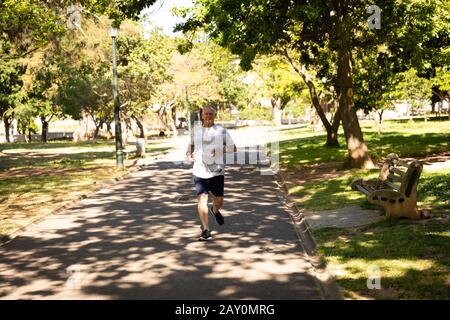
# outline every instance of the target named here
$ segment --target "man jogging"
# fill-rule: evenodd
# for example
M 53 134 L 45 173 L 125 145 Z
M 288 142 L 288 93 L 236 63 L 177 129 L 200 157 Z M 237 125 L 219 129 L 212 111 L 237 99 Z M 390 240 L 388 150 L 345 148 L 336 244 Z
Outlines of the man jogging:
M 208 212 L 213 214 L 218 224 L 223 225 L 225 220 L 219 210 L 223 206 L 224 186 L 224 164 L 223 157 L 224 153 L 235 152 L 236 148 L 234 142 L 226 129 L 214 123 L 216 112 L 213 106 L 206 106 L 201 113 L 202 126 L 198 125 L 194 126 L 194 133 L 188 148 L 187 156 L 194 161 L 193 168 L 193 176 L 198 202 L 197 208 L 200 219 L 202 232 L 199 240 L 204 241 L 213 240 L 208 223 Z M 208 208 L 208 194 L 210 191 L 213 196 L 213 205 Z

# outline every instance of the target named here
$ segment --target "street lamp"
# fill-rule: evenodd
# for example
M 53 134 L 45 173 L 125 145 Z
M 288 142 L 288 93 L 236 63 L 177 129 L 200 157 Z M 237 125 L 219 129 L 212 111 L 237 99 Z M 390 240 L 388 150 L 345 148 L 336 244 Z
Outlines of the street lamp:
M 118 88 L 118 77 L 117 73 L 116 52 L 116 37 L 118 36 L 119 30 L 113 27 L 109 28 L 109 34 L 112 39 L 112 53 L 113 71 L 114 93 L 114 108 L 115 130 L 115 135 L 116 157 L 116 167 L 120 168 L 124 167 L 123 157 L 122 142 L 122 137 L 120 117 L 120 110 Z

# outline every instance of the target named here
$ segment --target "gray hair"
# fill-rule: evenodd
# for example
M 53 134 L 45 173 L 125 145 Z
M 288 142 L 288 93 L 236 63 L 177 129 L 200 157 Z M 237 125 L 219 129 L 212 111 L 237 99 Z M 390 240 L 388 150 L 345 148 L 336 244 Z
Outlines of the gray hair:
M 204 110 L 208 108 L 212 110 L 213 110 L 214 114 L 218 113 L 217 112 L 214 106 L 212 105 L 206 105 L 202 110 L 202 114 L 203 113 L 203 109 Z

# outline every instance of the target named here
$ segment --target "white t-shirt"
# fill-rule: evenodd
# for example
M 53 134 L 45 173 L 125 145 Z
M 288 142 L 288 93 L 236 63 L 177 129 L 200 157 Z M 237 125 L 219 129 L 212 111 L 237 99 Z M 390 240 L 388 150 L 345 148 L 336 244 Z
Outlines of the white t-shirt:
M 208 128 L 201 126 L 195 126 L 193 132 L 193 137 L 191 137 L 191 144 L 194 144 L 194 156 L 193 175 L 198 176 L 196 177 L 207 179 L 215 176 L 224 175 L 223 150 L 224 147 L 230 147 L 234 146 L 234 142 L 226 129 L 218 125 L 214 125 Z

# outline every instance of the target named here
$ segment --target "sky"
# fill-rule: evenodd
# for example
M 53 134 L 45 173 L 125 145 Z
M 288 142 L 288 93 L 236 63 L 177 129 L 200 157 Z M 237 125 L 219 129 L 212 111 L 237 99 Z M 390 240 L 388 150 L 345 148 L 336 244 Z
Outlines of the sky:
M 177 17 L 174 17 L 170 10 L 174 7 L 188 7 L 192 6 L 192 0 L 157 0 L 152 6 L 144 11 L 147 15 L 148 19 L 145 24 L 143 22 L 144 28 L 152 29 L 156 26 L 162 27 L 165 34 L 170 35 L 174 35 L 173 30 L 175 24 L 183 20 Z

